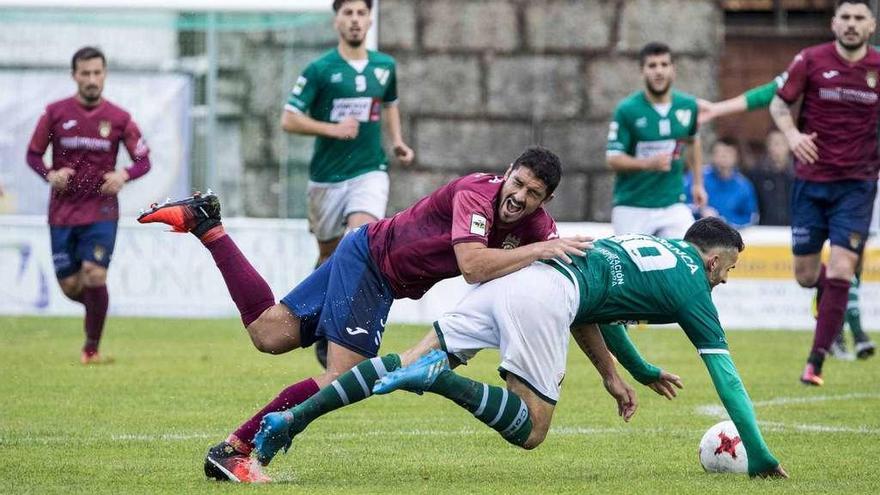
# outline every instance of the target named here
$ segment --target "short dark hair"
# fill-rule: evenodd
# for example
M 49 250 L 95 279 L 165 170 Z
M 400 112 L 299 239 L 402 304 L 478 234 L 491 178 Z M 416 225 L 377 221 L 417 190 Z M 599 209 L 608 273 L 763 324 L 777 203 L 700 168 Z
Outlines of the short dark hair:
M 840 8 L 843 4 L 847 3 L 856 4 L 862 4 L 868 7 L 868 9 L 872 11 L 873 15 L 872 5 L 870 0 L 838 0 L 835 5 L 835 11 Z
M 640 66 L 644 66 L 646 59 L 650 56 L 654 56 L 666 54 L 670 54 L 670 60 L 672 57 L 672 52 L 670 48 L 667 44 L 660 42 L 649 42 L 640 49 L 639 54 L 639 60 Z
M 540 179 L 546 185 L 548 198 L 556 189 L 561 179 L 562 171 L 561 161 L 557 155 L 551 151 L 541 146 L 530 146 L 512 163 L 512 170 L 522 166 L 528 168 L 536 178 Z
M 359 0 L 334 0 L 332 6 L 334 13 L 337 13 L 343 4 L 351 2 L 358 1 Z M 369 10 L 372 10 L 372 4 L 373 4 L 372 0 L 363 0 Z
M 71 68 L 75 73 L 77 66 L 77 62 L 87 60 L 98 58 L 102 59 L 102 65 L 106 67 L 106 58 L 102 51 L 97 48 L 90 46 L 86 46 L 76 51 L 72 57 L 71 62 Z
M 715 248 L 734 249 L 738 252 L 742 252 L 745 246 L 740 233 L 721 219 L 717 217 L 707 217 L 696 221 L 687 231 L 684 237 L 684 240 L 698 247 L 701 251 L 706 252 Z

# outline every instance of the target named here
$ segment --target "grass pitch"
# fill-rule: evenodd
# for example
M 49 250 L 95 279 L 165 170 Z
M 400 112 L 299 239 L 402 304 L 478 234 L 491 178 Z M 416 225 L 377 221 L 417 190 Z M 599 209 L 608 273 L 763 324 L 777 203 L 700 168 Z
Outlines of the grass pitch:
M 793 478 L 789 480 L 750 480 L 744 476 L 705 474 L 695 453 L 701 434 L 718 420 L 710 407 L 720 405 L 697 353 L 679 330 L 632 330 L 633 338 L 648 359 L 684 377 L 686 389 L 671 403 L 638 385 L 640 408 L 632 422 L 624 425 L 590 364 L 573 345 L 562 395 L 548 440 L 535 451 L 518 451 L 458 407 L 441 398 L 400 393 L 372 399 L 320 419 L 296 440 L 290 453 L 278 457 L 266 471 L 277 482 L 262 486 L 241 486 L 205 480 L 201 466 L 205 452 L 286 385 L 320 371 L 310 349 L 274 357 L 257 352 L 236 320 L 109 319 L 102 350 L 117 360 L 110 366 L 82 367 L 78 362 L 82 333 L 79 318 L 0 318 L 0 447 L 5 456 L 0 466 L 0 493 L 384 493 L 738 493 L 872 493 L 880 484 L 880 358 L 858 363 L 828 362 L 825 388 L 806 388 L 797 382 L 812 335 L 806 332 L 730 332 L 729 337 L 734 359 L 754 401 L 767 442 Z M 386 333 L 383 351 L 400 351 L 417 341 L 428 328 L 391 326 Z M 461 371 L 466 375 L 497 384 L 498 354 L 486 351 Z

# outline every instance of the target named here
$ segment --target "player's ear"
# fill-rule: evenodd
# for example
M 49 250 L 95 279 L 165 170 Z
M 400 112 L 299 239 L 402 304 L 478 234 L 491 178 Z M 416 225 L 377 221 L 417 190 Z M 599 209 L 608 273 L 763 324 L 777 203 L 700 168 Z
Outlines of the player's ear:
M 541 205 L 542 205 L 549 203 L 554 197 L 555 199 L 555 193 L 551 193 L 550 195 L 543 200 L 542 199 Z
M 513 163 L 511 163 L 506 171 L 504 175 L 504 180 L 508 179 L 512 172 L 513 168 Z

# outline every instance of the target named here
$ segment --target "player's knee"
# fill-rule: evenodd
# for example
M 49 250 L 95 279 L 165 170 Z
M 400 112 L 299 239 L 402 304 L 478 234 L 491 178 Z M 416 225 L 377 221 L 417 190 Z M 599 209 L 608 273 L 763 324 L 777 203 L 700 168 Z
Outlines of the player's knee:
M 259 322 L 255 322 L 247 327 L 248 332 L 253 344 L 257 350 L 264 353 L 275 354 L 285 353 L 297 347 L 296 342 L 289 336 L 278 332 L 274 329 L 265 325 L 260 325 Z
M 99 265 L 88 263 L 84 263 L 81 270 L 84 285 L 88 287 L 99 287 L 106 284 L 107 269 Z

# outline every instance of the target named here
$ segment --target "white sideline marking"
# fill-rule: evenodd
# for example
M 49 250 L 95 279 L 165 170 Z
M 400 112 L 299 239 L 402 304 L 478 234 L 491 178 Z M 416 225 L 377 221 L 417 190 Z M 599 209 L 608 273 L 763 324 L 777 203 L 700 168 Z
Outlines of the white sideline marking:
M 873 428 L 862 425 L 850 427 L 846 426 L 800 423 L 789 423 L 765 421 L 757 421 L 760 425 L 765 426 L 772 431 L 781 431 L 792 430 L 800 432 L 817 433 L 850 433 L 880 435 L 880 428 Z M 762 401 L 753 402 L 754 408 L 794 404 L 815 403 L 833 401 L 864 399 L 880 399 L 880 394 L 872 393 L 851 393 L 839 395 L 822 395 L 803 397 L 784 397 Z M 724 407 L 715 404 L 696 406 L 695 412 L 702 415 L 714 417 L 721 419 L 729 419 Z

